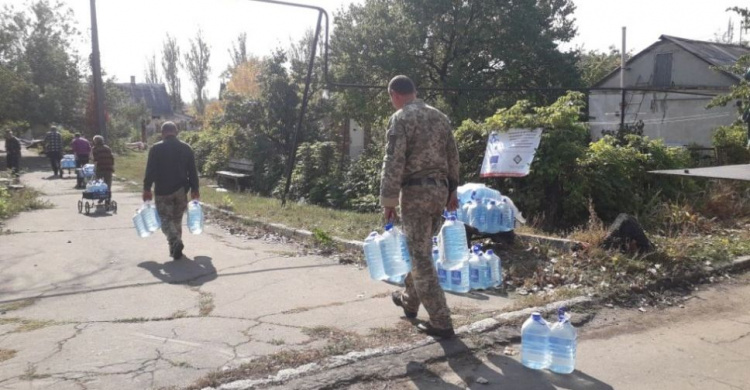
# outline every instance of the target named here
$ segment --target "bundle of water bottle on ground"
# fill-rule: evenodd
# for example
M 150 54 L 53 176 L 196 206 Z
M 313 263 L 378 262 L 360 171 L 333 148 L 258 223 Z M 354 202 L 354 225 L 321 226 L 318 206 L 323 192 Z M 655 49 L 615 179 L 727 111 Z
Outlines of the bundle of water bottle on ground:
M 139 237 L 144 238 L 149 236 L 154 232 L 161 228 L 161 220 L 158 212 L 154 204 L 147 200 L 136 212 L 133 218 L 133 222 Z M 199 201 L 193 200 L 188 203 L 187 214 L 187 226 L 191 234 L 201 234 L 203 230 L 204 218 L 202 207 Z
M 533 313 L 530 318 L 525 321 L 522 327 L 521 361 L 524 366 L 534 369 L 548 369 L 556 373 L 565 374 L 573 373 L 575 367 L 577 340 L 577 331 L 570 322 L 570 317 L 564 308 L 559 308 L 558 313 L 558 322 L 552 325 L 546 322 L 540 313 Z
M 457 192 L 459 205 L 456 213 L 458 221 L 475 228 L 481 233 L 495 234 L 514 230 L 515 222 L 518 212 L 512 200 L 498 191 L 478 183 L 468 183 L 457 188 Z
M 473 290 L 488 289 L 498 287 L 502 284 L 502 269 L 500 259 L 491 249 L 483 253 L 477 244 L 470 253 L 467 247 L 466 231 L 463 223 L 457 220 L 455 213 L 450 212 L 437 237 L 433 237 L 432 259 L 441 286 L 444 290 L 463 293 Z M 371 279 L 396 283 L 402 283 L 407 273 L 411 271 L 412 266 L 405 235 L 391 224 L 387 224 L 383 235 L 373 231 L 365 240 L 363 247 Z

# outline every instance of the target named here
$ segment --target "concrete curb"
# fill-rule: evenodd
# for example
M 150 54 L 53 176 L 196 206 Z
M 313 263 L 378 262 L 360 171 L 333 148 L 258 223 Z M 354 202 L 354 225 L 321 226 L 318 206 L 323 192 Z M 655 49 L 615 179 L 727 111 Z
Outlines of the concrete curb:
M 206 387 L 201 390 L 249 390 L 260 386 L 277 385 L 293 379 L 359 362 L 367 359 L 403 353 L 438 342 L 437 340 L 431 337 L 427 337 L 415 343 L 383 348 L 369 349 L 362 351 L 355 351 L 342 355 L 328 357 L 317 363 L 311 363 L 295 368 L 281 370 L 275 374 L 262 379 L 240 380 L 224 384 L 216 388 L 212 387 Z M 550 303 L 544 306 L 528 308 L 512 312 L 505 313 L 458 328 L 456 332 L 459 336 L 463 335 L 483 333 L 493 330 L 507 322 L 516 321 L 528 317 L 535 311 L 544 314 L 555 313 L 560 306 L 569 308 L 594 302 L 593 298 L 587 297 L 577 297 L 572 299 Z

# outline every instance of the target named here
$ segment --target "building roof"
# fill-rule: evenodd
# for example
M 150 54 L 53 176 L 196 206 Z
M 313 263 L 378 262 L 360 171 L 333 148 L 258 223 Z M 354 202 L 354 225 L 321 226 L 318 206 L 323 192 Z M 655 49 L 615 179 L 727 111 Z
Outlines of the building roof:
M 694 40 L 665 35 L 661 35 L 658 41 L 654 43 L 632 57 L 627 61 L 626 66 L 652 50 L 656 47 L 666 42 L 671 42 L 709 64 L 713 66 L 725 66 L 734 64 L 741 56 L 750 54 L 750 48 L 741 45 L 720 43 Z M 611 77 L 619 73 L 621 67 L 619 67 L 605 76 L 594 85 L 594 87 L 600 86 Z M 740 76 L 730 73 L 722 71 L 724 73 L 734 78 L 739 80 Z
M 134 102 L 144 101 L 147 107 L 151 110 L 152 116 L 168 117 L 173 115 L 173 110 L 171 104 L 170 98 L 163 84 L 129 83 L 117 83 L 116 85 L 128 94 Z

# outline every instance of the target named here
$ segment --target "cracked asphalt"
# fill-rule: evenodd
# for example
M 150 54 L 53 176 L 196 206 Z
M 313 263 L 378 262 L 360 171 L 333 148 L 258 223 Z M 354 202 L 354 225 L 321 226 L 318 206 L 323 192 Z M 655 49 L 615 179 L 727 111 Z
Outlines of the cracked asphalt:
M 140 203 L 139 194 L 128 193 L 115 181 L 113 200 L 118 202 L 118 213 L 78 214 L 76 203 L 82 197 L 73 178 L 52 179 L 47 171 L 25 173 L 22 183 L 39 190 L 54 207 L 20 214 L 3 227 L 11 232 L 0 237 L 0 389 L 164 389 L 186 387 L 209 373 L 232 368 L 262 356 L 282 351 L 324 347 L 327 340 L 308 336 L 304 329 L 323 326 L 368 336 L 376 328 L 394 328 L 402 321 L 388 294 L 395 287 L 370 281 L 365 270 L 352 265 L 341 265 L 331 258 L 309 255 L 288 256 L 298 250 L 288 244 L 232 236 L 209 220 L 203 235 L 184 234 L 186 260 L 171 262 L 164 236 L 160 231 L 144 239 L 137 237 L 130 218 Z M 512 303 L 504 297 L 477 294 L 470 296 L 449 295 L 449 304 L 463 312 L 479 313 L 499 310 Z

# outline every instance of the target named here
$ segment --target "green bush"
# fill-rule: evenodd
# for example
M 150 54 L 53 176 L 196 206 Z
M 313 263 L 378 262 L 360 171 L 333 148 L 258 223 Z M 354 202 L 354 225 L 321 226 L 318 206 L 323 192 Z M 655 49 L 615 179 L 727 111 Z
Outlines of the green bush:
M 716 129 L 712 137 L 712 142 L 717 151 L 719 158 L 719 163 L 723 165 L 738 164 L 743 164 L 750 163 L 750 150 L 748 146 L 747 124 L 738 123 L 730 126 L 723 126 Z
M 304 143 L 299 145 L 288 198 L 299 200 L 305 199 L 308 203 L 338 208 L 345 206 L 344 181 L 344 170 L 342 164 L 342 157 L 336 142 L 317 142 L 313 143 Z M 282 179 L 278 184 L 277 192 L 280 193 L 285 183 Z
M 590 145 L 585 156 L 579 163 L 586 173 L 588 190 L 587 194 L 593 201 L 594 209 L 599 217 L 606 221 L 611 221 L 621 212 L 637 215 L 641 215 L 647 212 L 659 202 L 675 200 L 682 195 L 691 192 L 696 188 L 692 180 L 659 175 L 648 174 L 651 170 L 684 168 L 691 163 L 690 153 L 685 149 L 665 146 L 661 140 L 651 140 L 647 137 L 627 134 L 622 141 L 614 137 L 607 136 Z

